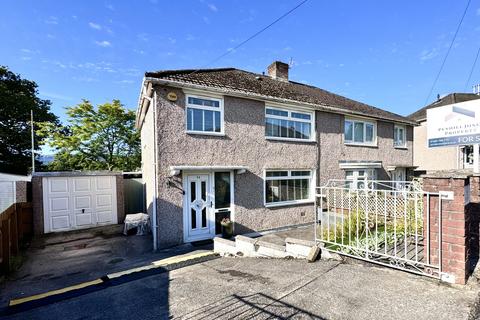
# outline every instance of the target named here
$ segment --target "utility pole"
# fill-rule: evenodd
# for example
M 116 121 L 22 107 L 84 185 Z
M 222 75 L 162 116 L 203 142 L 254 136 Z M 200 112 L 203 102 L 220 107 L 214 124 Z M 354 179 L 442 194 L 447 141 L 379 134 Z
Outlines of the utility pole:
M 35 171 L 35 162 L 34 145 L 34 129 L 33 114 L 33 110 L 31 110 L 31 146 L 32 164 L 32 175 Z

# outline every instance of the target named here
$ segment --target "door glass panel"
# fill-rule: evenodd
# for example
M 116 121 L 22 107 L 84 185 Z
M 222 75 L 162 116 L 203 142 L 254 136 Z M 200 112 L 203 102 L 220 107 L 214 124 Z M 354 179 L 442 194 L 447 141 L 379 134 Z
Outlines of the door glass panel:
M 192 229 L 196 229 L 196 210 L 192 208 L 191 211 L 191 227 Z
M 201 183 L 201 199 L 205 201 L 206 201 L 206 183 L 207 182 L 203 181 Z
M 215 208 L 217 209 L 230 207 L 231 201 L 231 197 L 230 172 L 215 172 Z
M 190 191 L 191 193 L 190 198 L 191 196 L 190 201 L 192 202 L 196 200 L 196 186 L 195 188 L 196 183 L 193 181 L 192 180 L 190 187 Z
M 201 219 L 201 227 L 204 228 L 207 226 L 206 208 L 205 206 L 202 210 Z

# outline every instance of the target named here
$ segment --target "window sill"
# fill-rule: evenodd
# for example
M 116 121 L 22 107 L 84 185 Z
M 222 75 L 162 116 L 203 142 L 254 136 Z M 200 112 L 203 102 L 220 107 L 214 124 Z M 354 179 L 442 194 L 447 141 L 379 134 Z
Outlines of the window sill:
M 313 144 L 316 143 L 316 140 L 301 139 L 291 138 L 272 137 L 270 137 L 266 136 L 265 138 L 266 140 L 279 141 L 294 142 L 305 143 L 309 143 Z
M 365 147 L 376 148 L 378 147 L 378 144 L 359 143 L 349 142 L 344 142 L 344 145 L 349 146 Z
M 406 146 L 394 146 L 395 149 L 408 150 L 408 147 Z
M 281 202 L 271 203 L 267 203 L 266 202 L 265 207 L 270 208 L 279 207 L 290 206 L 306 204 L 313 204 L 314 202 L 314 200 L 306 199 L 308 200 L 294 201 Z
M 187 134 L 192 135 L 200 135 L 217 136 L 225 136 L 225 134 L 221 132 L 211 132 L 193 131 L 186 131 Z

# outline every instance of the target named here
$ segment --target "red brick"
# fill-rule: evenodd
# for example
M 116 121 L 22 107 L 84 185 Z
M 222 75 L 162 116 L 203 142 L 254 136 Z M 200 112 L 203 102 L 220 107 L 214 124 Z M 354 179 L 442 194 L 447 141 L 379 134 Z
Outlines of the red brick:
M 449 244 L 450 248 L 449 249 L 453 252 L 465 252 L 466 254 L 467 247 L 464 245 L 453 244 Z
M 466 224 L 465 221 L 449 220 L 446 220 L 442 221 L 442 227 L 459 228 L 457 229 L 464 228 L 465 228 Z
M 447 212 L 449 213 L 445 216 L 444 217 L 449 220 L 464 220 L 466 218 L 466 214 L 464 212 L 458 213 L 460 212 Z
M 453 268 L 457 268 L 455 269 L 461 270 L 466 268 L 466 263 L 465 261 L 449 260 L 447 264 L 448 265 L 448 269 Z M 447 269 L 447 266 L 444 267 Z
M 443 241 L 443 245 L 447 244 L 448 245 L 463 245 L 466 243 L 466 239 L 463 237 L 455 237 L 445 236 L 445 237 Z M 454 249 L 453 250 L 449 247 L 445 248 L 446 247 L 442 246 L 442 250 L 452 250 L 454 253 L 456 249 Z
M 454 228 L 446 227 L 446 226 L 442 228 L 442 237 L 444 236 L 448 236 L 465 237 L 466 235 L 466 229 L 462 228 Z
M 448 259 L 459 261 L 466 261 L 466 255 L 463 253 L 450 252 L 446 252 L 445 254 Z

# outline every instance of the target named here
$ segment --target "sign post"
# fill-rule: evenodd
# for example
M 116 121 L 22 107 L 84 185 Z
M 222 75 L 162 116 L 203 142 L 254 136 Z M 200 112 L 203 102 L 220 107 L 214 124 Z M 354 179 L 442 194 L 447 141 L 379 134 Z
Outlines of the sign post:
M 455 147 L 461 145 L 473 145 L 473 171 L 480 174 L 480 100 L 469 101 L 430 109 L 427 110 L 427 139 L 429 148 L 444 147 Z

